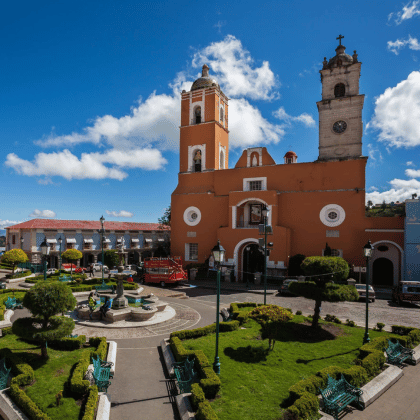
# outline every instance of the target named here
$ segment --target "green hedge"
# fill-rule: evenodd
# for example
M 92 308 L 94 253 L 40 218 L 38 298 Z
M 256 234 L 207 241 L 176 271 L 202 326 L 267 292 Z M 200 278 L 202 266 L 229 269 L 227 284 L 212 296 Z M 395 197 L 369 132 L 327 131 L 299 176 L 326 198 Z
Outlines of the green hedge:
M 79 361 L 76 365 L 70 380 L 70 386 L 71 392 L 78 396 L 82 396 L 82 395 L 86 394 L 89 389 L 90 385 L 89 381 L 84 379 L 84 376 L 90 363 L 90 356 L 89 352 L 85 352 L 82 356 Z
M 7 275 L 6 278 L 11 279 L 15 279 L 19 278 L 26 277 L 32 274 L 33 273 L 29 270 L 26 271 L 18 273 L 16 273 L 13 275 Z
M 50 418 L 47 414 L 43 413 L 40 409 L 34 402 L 23 390 L 19 388 L 19 386 L 15 384 L 11 384 L 10 391 L 10 395 L 12 399 L 16 404 L 31 420 L 50 420 Z
M 249 310 L 241 311 L 241 308 L 246 307 L 254 307 L 261 306 L 261 304 L 257 304 L 253 302 L 244 302 L 242 303 L 231 303 L 230 306 L 230 311 L 232 314 L 233 319 L 237 320 L 242 325 L 246 320 L 248 318 Z
M 195 417 L 198 420 L 218 420 L 218 418 L 216 414 L 210 404 L 209 401 L 205 400 L 198 405 L 198 408 Z
M 83 346 L 86 342 L 86 335 L 82 335 L 75 338 L 66 337 L 59 340 L 53 340 L 48 342 L 48 346 L 61 350 L 74 350 L 82 348 Z
M 183 330 L 174 332 L 170 334 L 170 337 L 178 337 L 180 340 L 193 339 L 208 335 L 216 332 L 216 324 L 212 324 L 207 326 L 191 330 Z M 239 321 L 230 321 L 226 322 L 219 322 L 219 331 L 224 332 L 233 331 L 239 329 Z
M 409 327 L 397 325 L 391 325 L 392 333 L 400 335 L 407 335 L 414 329 L 413 327 Z
M 108 345 L 106 339 L 106 337 L 93 337 L 89 338 L 89 345 L 96 348 L 97 349 L 91 352 L 91 357 L 93 358 L 99 356 L 102 361 L 106 360 Z
M 190 396 L 192 407 L 194 411 L 197 411 L 199 404 L 205 401 L 206 400 L 205 395 L 202 389 L 199 384 L 195 383 L 193 383 L 191 389 L 191 396 Z
M 90 388 L 88 398 L 86 402 L 84 410 L 84 414 L 82 420 L 94 420 L 95 418 L 95 412 L 98 402 L 98 389 L 96 385 L 94 385 Z
M 2 329 L 2 335 L 4 336 L 9 334 L 13 334 L 12 329 L 12 327 L 6 327 Z

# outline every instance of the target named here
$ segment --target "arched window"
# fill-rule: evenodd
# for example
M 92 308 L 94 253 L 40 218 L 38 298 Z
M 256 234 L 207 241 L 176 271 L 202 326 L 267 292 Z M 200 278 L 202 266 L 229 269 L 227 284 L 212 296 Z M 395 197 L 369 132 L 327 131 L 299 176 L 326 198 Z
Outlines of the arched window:
M 194 172 L 201 172 L 201 152 L 202 151 L 199 150 L 195 151 L 193 159 L 194 163 Z
M 224 152 L 222 151 L 220 151 L 220 157 L 219 168 L 221 169 L 225 169 L 225 161 Z
M 345 96 L 345 85 L 342 83 L 340 83 L 336 85 L 334 89 L 334 93 L 335 97 L 341 97 Z
M 199 106 L 197 106 L 194 111 L 195 120 L 195 124 L 200 124 L 201 122 L 201 107 Z
M 220 121 L 223 125 L 224 117 L 224 111 L 222 107 L 220 109 Z

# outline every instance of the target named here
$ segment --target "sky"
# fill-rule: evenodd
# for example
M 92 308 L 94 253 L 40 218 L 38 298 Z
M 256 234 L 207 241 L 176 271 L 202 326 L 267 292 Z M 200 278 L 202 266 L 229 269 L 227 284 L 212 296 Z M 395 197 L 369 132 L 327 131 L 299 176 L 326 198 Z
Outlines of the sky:
M 106 220 L 156 223 L 169 205 L 172 191 L 176 188 L 179 162 L 180 91 L 189 90 L 205 62 L 229 99 L 230 154 L 228 167 L 234 167 L 244 148 L 264 145 L 277 163 L 282 163 L 284 154 L 290 149 L 297 153 L 299 162 L 311 162 L 318 158 L 318 113 L 316 104 L 321 98 L 320 71 L 324 57 L 333 58 L 340 33 L 348 55 L 356 50 L 363 67 L 359 92 L 365 95 L 363 115 L 363 154 L 369 157 L 366 169 L 366 199 L 376 203 L 406 200 L 420 189 L 420 0 L 405 2 L 382 0 L 340 2 L 327 0 L 315 2 L 309 0 L 252 2 L 247 0 L 208 2 L 189 1 L 155 2 L 131 1 L 39 1 L 6 2 L 0 16 L 0 37 L 2 41 L 0 95 L 1 190 L 0 229 L 33 218 L 98 220 L 103 214 Z

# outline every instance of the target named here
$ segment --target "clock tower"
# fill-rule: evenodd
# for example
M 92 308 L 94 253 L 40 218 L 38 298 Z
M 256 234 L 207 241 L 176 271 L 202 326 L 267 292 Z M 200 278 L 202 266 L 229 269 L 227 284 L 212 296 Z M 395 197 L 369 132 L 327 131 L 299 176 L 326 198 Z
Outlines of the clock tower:
M 322 100 L 317 103 L 319 114 L 319 154 L 318 161 L 326 161 L 358 158 L 362 156 L 362 137 L 363 131 L 362 114 L 364 95 L 359 95 L 359 83 L 361 64 L 358 60 L 356 50 L 352 56 L 345 53 L 345 46 L 340 43 L 343 37 L 341 34 L 338 38 L 339 44 L 336 50 L 336 55 L 328 61 L 324 58 L 323 67 L 320 71 L 322 86 Z

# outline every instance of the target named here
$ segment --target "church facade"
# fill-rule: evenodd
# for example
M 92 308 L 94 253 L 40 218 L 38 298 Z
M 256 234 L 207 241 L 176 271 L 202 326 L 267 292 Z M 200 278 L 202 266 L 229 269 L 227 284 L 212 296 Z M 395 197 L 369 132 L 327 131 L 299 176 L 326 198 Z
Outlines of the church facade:
M 367 159 L 362 153 L 362 115 L 364 95 L 359 92 L 359 82 L 361 67 L 356 51 L 352 56 L 346 54 L 341 39 L 335 55 L 329 60 L 324 59 L 321 71 L 322 97 L 317 103 L 319 114 L 319 155 L 315 161 L 300 163 L 296 154 L 289 150 L 284 156 L 284 162 L 276 163 L 264 146 L 245 149 L 234 167 L 229 169 L 229 122 L 228 99 L 216 81 L 209 74 L 209 68 L 204 64 L 201 77 L 194 82 L 189 92 L 183 91 L 181 101 L 180 152 L 180 168 L 177 187 L 171 197 L 172 220 L 171 233 L 171 249 L 173 255 L 181 255 L 186 264 L 192 262 L 203 263 L 210 255 L 218 239 L 226 251 L 226 258 L 234 270 L 236 281 L 245 281 L 249 272 L 260 271 L 262 254 L 258 250 L 259 224 L 263 223 L 262 209 L 269 208 L 268 223 L 273 229 L 267 240 L 273 243 L 272 250 L 267 259 L 268 272 L 272 275 L 285 274 L 291 256 L 298 254 L 309 256 L 322 256 L 327 242 L 332 251 L 332 255 L 341 256 L 352 265 L 364 267 L 363 247 L 369 238 L 376 248 L 371 263 L 373 285 L 393 286 L 404 277 L 404 218 L 370 218 L 365 216 L 365 171 Z

